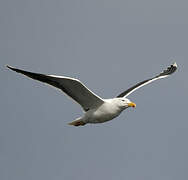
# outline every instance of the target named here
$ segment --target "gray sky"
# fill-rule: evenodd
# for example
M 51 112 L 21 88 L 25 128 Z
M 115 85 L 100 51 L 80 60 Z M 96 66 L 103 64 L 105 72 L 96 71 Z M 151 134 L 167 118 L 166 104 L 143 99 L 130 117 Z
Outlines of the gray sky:
M 188 2 L 181 0 L 163 0 L 153 1 L 145 0 L 139 1 L 131 0 L 127 1 L 117 0 L 53 0 L 1 0 L 0 5 L 0 79 L 1 83 L 0 104 L 0 180 L 89 180 L 103 179 L 114 180 L 176 180 L 188 180 L 188 132 L 187 111 L 188 103 L 187 99 L 188 85 L 187 81 L 188 73 L 187 69 L 188 61 Z M 81 108 L 59 91 L 6 69 L 3 65 L 7 64 L 31 71 L 51 74 L 64 75 L 78 78 L 97 94 L 104 98 L 112 98 L 136 83 L 160 72 L 175 60 L 179 67 L 178 71 L 170 77 L 142 88 L 128 97 L 137 104 L 136 109 L 129 109 L 123 112 L 118 118 L 104 124 L 88 125 L 78 128 L 66 124 L 83 114 Z

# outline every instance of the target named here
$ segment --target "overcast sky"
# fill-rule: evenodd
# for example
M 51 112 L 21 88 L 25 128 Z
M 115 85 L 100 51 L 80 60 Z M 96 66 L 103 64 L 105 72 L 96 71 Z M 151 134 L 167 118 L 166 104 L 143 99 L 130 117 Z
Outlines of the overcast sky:
M 188 88 L 187 78 L 188 74 L 188 2 L 183 0 L 159 0 L 155 1 L 143 0 L 61 0 L 0 0 L 0 80 L 1 84 L 0 103 L 0 180 L 99 180 L 103 179 L 110 180 L 188 180 L 188 121 L 187 114 L 188 100 L 187 96 Z M 178 71 L 167 79 L 161 80 L 140 89 L 128 97 L 138 105 L 135 109 L 131 108 L 125 111 L 117 118 L 104 124 L 88 125 L 77 128 L 66 124 L 82 115 L 82 109 L 69 98 L 59 91 L 55 89 L 8 70 L 4 65 L 8 64 L 23 69 L 41 73 L 63 75 L 78 78 L 95 93 L 104 98 L 114 97 L 139 81 L 152 77 L 175 61 L 178 65 Z

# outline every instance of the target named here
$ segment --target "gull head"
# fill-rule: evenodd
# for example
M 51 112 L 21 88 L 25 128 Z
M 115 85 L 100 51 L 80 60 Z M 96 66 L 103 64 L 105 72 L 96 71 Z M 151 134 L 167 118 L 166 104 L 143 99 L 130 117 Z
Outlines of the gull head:
M 125 109 L 129 107 L 134 107 L 135 109 L 136 105 L 136 104 L 128 99 L 126 98 L 116 98 L 118 102 L 118 106 L 123 109 Z

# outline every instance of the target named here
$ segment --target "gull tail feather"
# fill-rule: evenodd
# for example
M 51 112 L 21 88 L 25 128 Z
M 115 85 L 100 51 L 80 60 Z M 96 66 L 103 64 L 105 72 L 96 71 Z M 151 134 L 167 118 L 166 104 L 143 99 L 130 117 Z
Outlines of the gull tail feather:
M 81 119 L 83 118 L 80 118 L 76 119 L 76 120 L 69 123 L 68 124 L 68 125 L 79 126 L 84 126 L 86 123 Z

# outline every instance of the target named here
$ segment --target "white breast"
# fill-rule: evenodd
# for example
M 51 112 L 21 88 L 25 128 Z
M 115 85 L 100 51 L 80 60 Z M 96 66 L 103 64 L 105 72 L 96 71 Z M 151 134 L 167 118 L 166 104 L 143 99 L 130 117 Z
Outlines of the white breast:
M 96 109 L 94 109 L 89 111 L 85 114 L 85 118 L 88 123 L 100 123 L 105 122 L 111 120 L 119 115 L 122 111 L 123 110 L 119 108 L 116 104 L 117 103 L 114 103 L 113 99 L 107 99 L 101 106 Z

